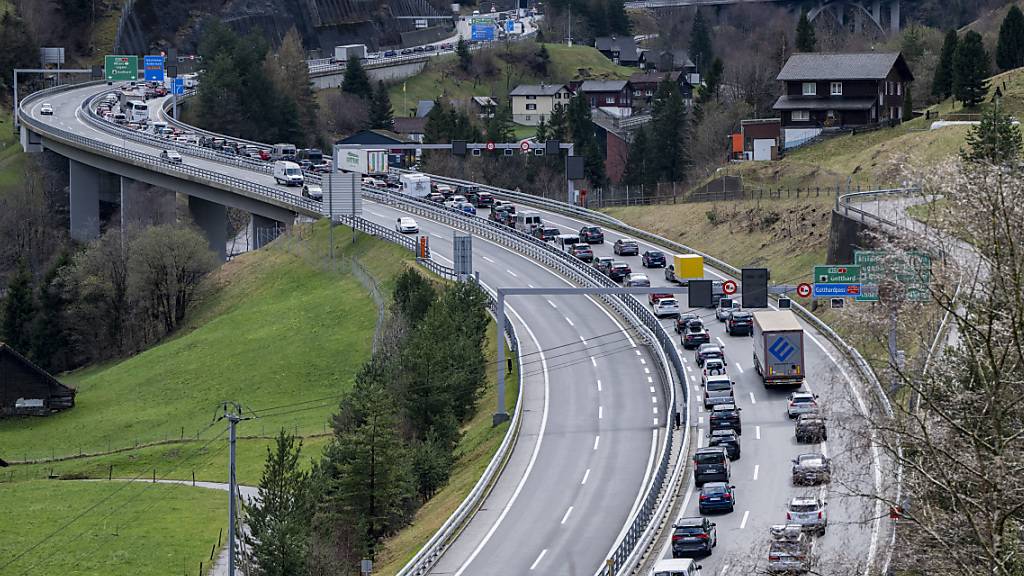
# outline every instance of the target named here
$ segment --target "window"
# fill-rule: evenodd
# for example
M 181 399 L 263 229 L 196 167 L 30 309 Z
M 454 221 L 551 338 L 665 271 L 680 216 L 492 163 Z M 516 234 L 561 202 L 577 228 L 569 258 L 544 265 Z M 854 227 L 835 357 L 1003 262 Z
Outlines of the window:
M 536 100 L 538 96 L 534 95 L 527 95 L 526 98 L 528 100 Z
M 525 121 L 529 121 L 531 120 L 531 116 L 530 115 L 526 115 L 525 117 Z
M 527 104 L 526 106 L 526 110 L 530 111 L 538 109 L 536 104 Z
M 834 96 L 841 96 L 843 93 L 843 87 L 842 82 L 831 82 L 830 87 L 830 94 Z
M 555 99 L 561 99 L 561 93 L 555 93 L 554 98 Z
M 802 95 L 807 96 L 812 96 L 816 95 L 816 83 L 812 82 L 804 82 L 802 85 Z
M 608 104 L 614 104 L 615 102 L 615 98 L 611 96 L 607 96 L 605 99 L 605 103 Z
M 898 82 L 896 82 L 896 95 L 902 95 L 902 83 Z
M 808 110 L 794 110 L 791 114 L 791 119 L 795 122 L 805 122 L 810 120 L 810 115 Z

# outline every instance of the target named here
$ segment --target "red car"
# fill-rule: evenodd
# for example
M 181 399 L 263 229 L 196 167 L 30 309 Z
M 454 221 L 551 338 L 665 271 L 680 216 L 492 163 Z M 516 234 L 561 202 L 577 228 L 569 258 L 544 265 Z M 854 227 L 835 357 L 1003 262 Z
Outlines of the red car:
M 665 298 L 672 298 L 673 296 L 672 294 L 658 293 L 650 293 L 649 296 L 649 304 L 653 306 L 658 300 Z

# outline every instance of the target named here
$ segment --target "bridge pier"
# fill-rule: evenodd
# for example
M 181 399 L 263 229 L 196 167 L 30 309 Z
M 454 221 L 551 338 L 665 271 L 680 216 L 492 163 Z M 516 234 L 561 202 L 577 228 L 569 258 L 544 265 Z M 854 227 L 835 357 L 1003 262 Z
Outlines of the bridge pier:
M 70 234 L 72 239 L 82 242 L 90 242 L 100 236 L 100 214 L 99 207 L 101 182 L 103 178 L 100 170 L 73 160 L 69 160 L 69 194 L 70 216 Z
M 123 229 L 133 226 L 143 227 L 164 224 L 174 224 L 177 220 L 176 207 L 176 195 L 174 191 L 151 185 L 126 177 L 120 177 L 120 222 Z
M 221 261 L 226 260 L 227 242 L 227 213 L 224 205 L 209 201 L 193 196 L 188 196 L 188 204 L 190 213 L 194 222 L 204 233 L 208 241 L 211 250 L 217 254 Z
M 269 218 L 256 214 L 252 214 L 252 248 L 256 250 L 260 249 L 270 242 L 277 238 L 278 235 L 286 229 L 285 224 Z

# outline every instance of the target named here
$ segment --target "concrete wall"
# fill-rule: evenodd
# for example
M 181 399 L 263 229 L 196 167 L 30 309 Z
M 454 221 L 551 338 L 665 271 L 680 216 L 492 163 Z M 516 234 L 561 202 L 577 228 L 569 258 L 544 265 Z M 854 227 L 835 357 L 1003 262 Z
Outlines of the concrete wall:
M 420 73 L 427 62 L 419 61 L 393 66 L 374 68 L 366 68 L 367 74 L 374 86 L 378 80 L 386 82 L 405 79 Z M 344 69 L 342 68 L 335 72 L 311 77 L 311 81 L 316 89 L 339 88 L 342 84 L 344 76 Z
M 849 264 L 853 262 L 853 251 L 861 249 L 870 249 L 873 245 L 873 240 L 871 234 L 874 230 L 854 215 L 848 217 L 833 210 L 831 221 L 827 259 L 827 264 Z

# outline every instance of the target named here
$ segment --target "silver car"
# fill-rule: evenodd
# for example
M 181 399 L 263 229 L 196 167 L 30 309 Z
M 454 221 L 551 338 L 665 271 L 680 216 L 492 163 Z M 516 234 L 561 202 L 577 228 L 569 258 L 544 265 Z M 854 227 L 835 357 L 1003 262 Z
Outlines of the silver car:
M 642 273 L 631 273 L 626 276 L 624 280 L 624 287 L 651 287 L 650 281 L 647 275 Z
M 801 526 L 789 524 L 790 525 L 774 525 L 770 527 L 771 541 L 768 558 L 767 568 L 768 574 L 797 574 L 809 572 L 811 565 L 811 549 L 810 540 L 803 533 Z
M 800 525 L 803 530 L 815 532 L 819 536 L 824 536 L 828 521 L 826 508 L 827 504 L 818 498 L 813 496 L 792 497 L 787 506 L 787 523 Z
M 799 415 L 818 412 L 817 395 L 807 392 L 798 392 L 791 393 L 788 399 L 787 412 L 790 419 L 798 417 Z
M 826 483 L 830 481 L 831 475 L 830 459 L 819 453 L 807 453 L 799 455 L 793 462 L 792 473 L 792 480 L 795 485 L 815 485 L 821 483 Z

